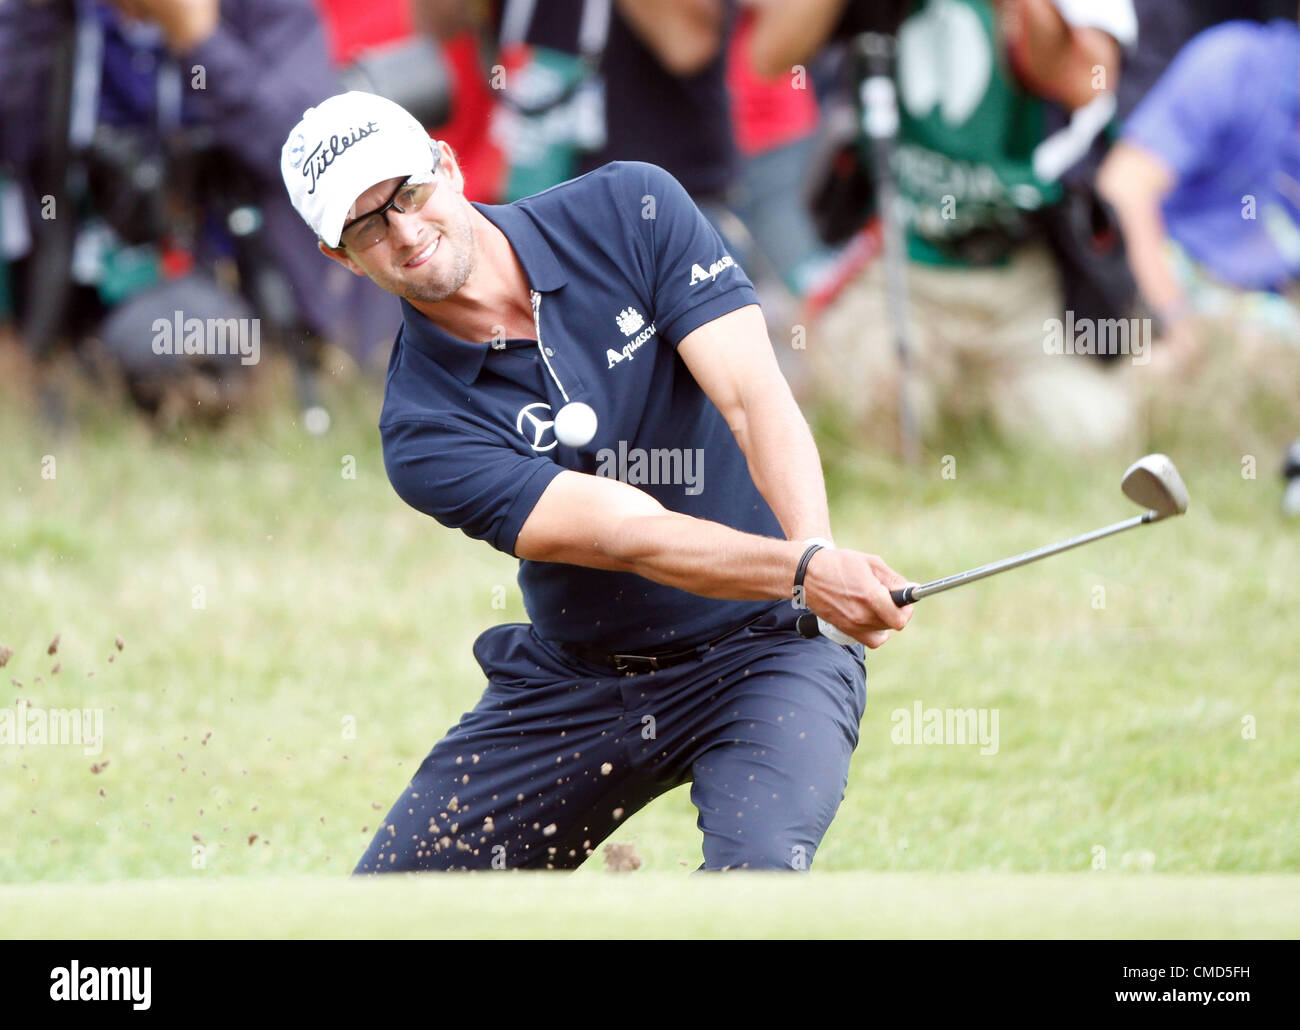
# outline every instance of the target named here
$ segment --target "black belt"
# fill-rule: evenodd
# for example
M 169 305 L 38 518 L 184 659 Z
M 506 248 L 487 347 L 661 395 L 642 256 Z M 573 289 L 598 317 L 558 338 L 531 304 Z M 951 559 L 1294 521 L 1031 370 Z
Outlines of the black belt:
M 667 651 L 653 651 L 635 654 L 607 652 L 581 645 L 564 643 L 560 646 L 584 661 L 607 668 L 614 672 L 626 675 L 633 675 L 660 670 L 701 658 L 712 647 L 769 614 L 769 609 L 713 639 L 690 647 Z

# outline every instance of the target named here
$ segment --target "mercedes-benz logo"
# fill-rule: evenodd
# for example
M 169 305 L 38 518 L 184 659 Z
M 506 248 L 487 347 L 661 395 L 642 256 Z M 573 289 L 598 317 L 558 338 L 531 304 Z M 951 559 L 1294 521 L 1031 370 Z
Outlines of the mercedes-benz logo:
M 533 450 L 542 453 L 547 452 L 556 447 L 558 442 L 553 433 L 554 420 L 546 417 L 552 413 L 551 406 L 544 402 L 535 402 L 525 406 L 519 411 L 516 422 L 516 428 L 525 439 L 529 441 Z M 549 434 L 550 443 L 542 444 Z M 525 428 L 526 423 L 529 428 Z

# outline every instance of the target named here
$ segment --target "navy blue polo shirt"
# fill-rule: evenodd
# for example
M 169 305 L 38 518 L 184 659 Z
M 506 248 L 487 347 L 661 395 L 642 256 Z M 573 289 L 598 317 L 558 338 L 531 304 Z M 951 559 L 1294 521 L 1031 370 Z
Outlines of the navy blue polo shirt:
M 617 162 L 508 206 L 474 205 L 507 236 L 535 293 L 542 347 L 534 340 L 466 341 L 447 334 L 403 299 L 404 320 L 390 359 L 380 428 L 387 475 L 404 501 L 440 522 L 512 555 L 521 528 L 550 481 L 564 469 L 621 479 L 653 495 L 665 508 L 756 534 L 784 538 L 778 521 L 756 488 L 729 427 L 676 353 L 676 345 L 695 328 L 756 300 L 752 285 L 676 179 L 653 164 Z M 518 578 L 527 612 L 537 632 L 547 640 L 625 651 L 704 641 L 757 614 L 771 602 L 706 599 L 635 575 L 522 559 Z M 551 423 L 566 395 L 595 409 L 599 428 L 590 443 L 576 450 L 557 442 Z

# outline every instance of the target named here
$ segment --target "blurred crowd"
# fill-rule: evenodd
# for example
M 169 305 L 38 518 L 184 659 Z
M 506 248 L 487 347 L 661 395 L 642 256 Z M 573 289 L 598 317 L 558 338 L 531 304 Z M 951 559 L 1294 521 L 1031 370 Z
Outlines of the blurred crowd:
M 1196 377 L 1217 334 L 1229 336 L 1255 374 L 1267 374 L 1269 349 L 1300 347 L 1300 5 L 1292 0 L 546 0 L 6 0 L 0 3 L 0 326 L 37 367 L 69 351 L 97 374 L 119 373 L 136 404 L 164 419 L 239 408 L 263 356 L 277 355 L 293 367 L 309 429 L 329 424 L 316 392 L 323 366 L 341 359 L 378 375 L 400 320 L 396 302 L 322 256 L 290 206 L 279 174 L 280 145 L 305 108 L 347 88 L 394 98 L 458 153 L 472 201 L 507 203 L 619 158 L 657 163 L 681 180 L 758 287 L 780 357 L 799 393 L 852 427 L 906 451 L 946 416 L 979 415 L 1008 435 L 1030 433 L 1072 449 L 1113 445 L 1134 433 L 1148 384 Z M 188 325 L 229 324 L 229 354 L 190 344 Z M 1300 511 L 1300 450 L 1292 449 L 1290 506 Z

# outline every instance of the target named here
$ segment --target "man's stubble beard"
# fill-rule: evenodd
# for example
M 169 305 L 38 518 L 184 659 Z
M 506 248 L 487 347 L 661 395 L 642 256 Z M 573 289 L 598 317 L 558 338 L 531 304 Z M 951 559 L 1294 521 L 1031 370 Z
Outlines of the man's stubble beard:
M 447 227 L 437 250 L 428 263 L 432 264 L 440 257 L 442 250 L 450 244 L 452 248 L 452 260 L 446 274 L 436 279 L 407 283 L 401 294 L 406 300 L 437 304 L 446 300 L 462 288 L 472 274 L 476 266 L 476 238 L 473 226 L 466 212 L 462 211 L 459 225 Z

